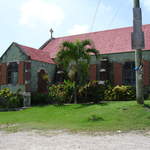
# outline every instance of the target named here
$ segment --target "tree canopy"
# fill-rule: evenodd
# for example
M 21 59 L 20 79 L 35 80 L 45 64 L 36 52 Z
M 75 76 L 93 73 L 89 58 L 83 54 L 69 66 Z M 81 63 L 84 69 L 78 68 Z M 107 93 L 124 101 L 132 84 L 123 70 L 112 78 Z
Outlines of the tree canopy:
M 57 55 L 56 58 L 56 62 L 58 63 L 59 67 L 63 69 L 63 70 L 67 75 L 68 78 L 76 83 L 76 85 L 80 85 L 85 83 L 87 81 L 88 77 L 89 67 L 91 56 L 92 54 L 96 56 L 97 58 L 99 55 L 99 51 L 94 48 L 94 44 L 89 40 L 76 40 L 75 42 L 65 41 L 60 45 L 60 50 Z

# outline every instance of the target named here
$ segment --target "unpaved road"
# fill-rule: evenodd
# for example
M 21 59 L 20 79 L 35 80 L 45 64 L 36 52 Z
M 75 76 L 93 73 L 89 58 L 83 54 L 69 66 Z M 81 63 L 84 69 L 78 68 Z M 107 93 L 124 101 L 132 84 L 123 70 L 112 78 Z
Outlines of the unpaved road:
M 128 133 L 115 133 L 111 134 L 107 133 L 91 135 L 85 134 L 73 134 L 68 132 L 62 131 L 49 131 L 45 133 L 32 131 L 24 132 L 8 133 L 0 131 L 0 150 L 150 150 L 150 132 L 144 133 L 136 132 L 135 134 L 134 132 Z

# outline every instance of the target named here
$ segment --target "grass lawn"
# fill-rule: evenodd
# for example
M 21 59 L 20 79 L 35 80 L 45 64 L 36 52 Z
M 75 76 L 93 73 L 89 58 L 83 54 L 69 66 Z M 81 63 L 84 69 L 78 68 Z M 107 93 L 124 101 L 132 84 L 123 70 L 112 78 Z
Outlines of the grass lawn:
M 54 106 L 52 105 L 40 107 L 34 107 L 24 110 L 20 111 L 4 112 L 0 112 L 0 129 L 20 130 L 25 129 L 25 130 L 30 129 L 40 129 L 44 130 L 51 129 L 67 129 L 73 131 L 110 131 L 120 130 L 124 131 L 133 130 L 150 130 L 150 101 L 145 101 L 146 107 L 137 105 L 135 101 L 131 101 L 129 102 L 111 102 L 102 104 L 92 105 L 83 105 L 79 104 L 75 105 L 73 104 L 62 106 Z M 15 124 L 17 126 L 11 126 Z

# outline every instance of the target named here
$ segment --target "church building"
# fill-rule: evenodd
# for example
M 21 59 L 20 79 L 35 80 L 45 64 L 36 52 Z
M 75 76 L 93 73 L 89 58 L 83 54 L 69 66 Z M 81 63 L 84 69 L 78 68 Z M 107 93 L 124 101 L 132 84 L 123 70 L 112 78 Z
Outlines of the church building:
M 51 38 L 47 41 L 38 49 L 33 48 L 26 46 L 13 42 L 3 54 L 0 59 L 0 89 L 9 88 L 13 91 L 20 89 L 24 92 L 43 92 L 47 89 L 44 88 L 44 82 L 41 77 L 45 76 L 51 83 L 55 83 L 60 78 L 57 78 L 58 74 L 57 66 L 55 60 L 56 55 L 59 50 L 60 44 L 64 41 L 74 41 L 78 39 L 83 40 L 88 39 L 92 41 L 96 49 L 100 52 L 100 56 L 99 60 L 96 60 L 95 56 L 92 56 L 89 73 L 90 71 L 89 80 L 98 80 L 102 83 L 107 80 L 111 81 L 115 85 L 131 85 L 135 86 L 135 63 L 134 61 L 135 57 L 135 53 L 131 46 L 131 37 L 132 27 L 123 28 L 101 31 L 82 34 L 55 38 Z M 150 92 L 150 24 L 147 25 L 143 25 L 143 30 L 145 34 L 145 48 L 142 52 L 143 56 L 143 67 L 142 65 L 143 73 L 143 83 L 146 90 Z

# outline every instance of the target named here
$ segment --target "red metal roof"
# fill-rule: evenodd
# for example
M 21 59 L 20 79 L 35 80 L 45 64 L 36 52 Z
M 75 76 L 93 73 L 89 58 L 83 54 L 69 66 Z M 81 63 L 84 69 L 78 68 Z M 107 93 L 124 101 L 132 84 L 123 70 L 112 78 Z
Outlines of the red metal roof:
M 108 30 L 102 31 L 89 33 L 77 35 L 63 37 L 57 38 L 54 39 L 49 42 L 48 43 L 44 48 L 42 48 L 44 52 L 48 52 L 51 58 L 55 58 L 56 55 L 59 50 L 59 48 L 60 44 L 64 41 L 75 41 L 76 39 L 85 40 L 83 39 L 88 39 L 92 40 L 94 44 L 96 49 L 99 50 L 100 54 L 120 53 L 125 52 L 129 52 L 133 51 L 131 47 L 131 37 L 132 27 L 125 27 L 127 28 L 123 28 Z M 150 50 L 150 41 L 149 43 L 150 37 L 150 24 L 143 26 L 143 30 L 145 33 L 145 49 L 143 50 Z
M 28 56 L 31 56 L 29 57 L 33 60 L 49 63 L 51 64 L 55 64 L 55 63 L 50 57 L 49 53 L 44 51 L 29 47 L 18 44 L 17 43 L 18 48 L 19 46 L 23 52 Z

